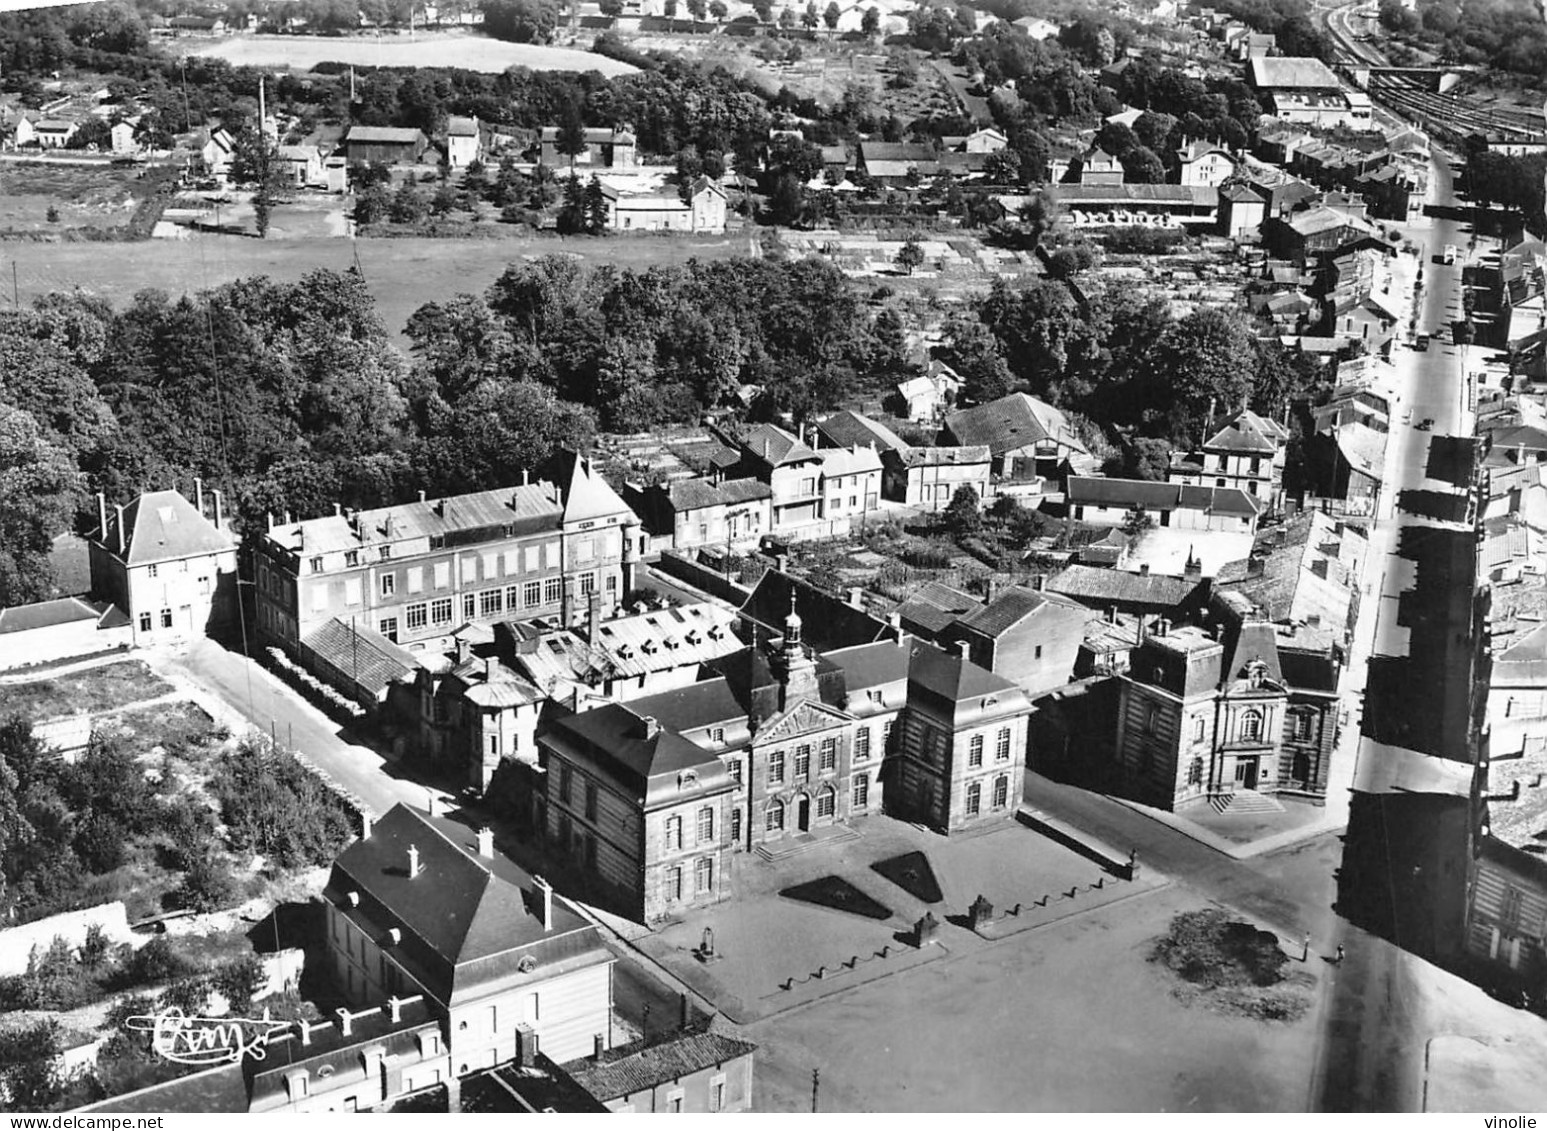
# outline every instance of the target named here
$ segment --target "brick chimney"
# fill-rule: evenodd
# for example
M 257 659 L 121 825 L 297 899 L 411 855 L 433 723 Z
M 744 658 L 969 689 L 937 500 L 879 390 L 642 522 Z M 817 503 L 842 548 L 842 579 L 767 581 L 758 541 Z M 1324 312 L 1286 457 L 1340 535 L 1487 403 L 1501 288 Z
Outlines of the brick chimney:
M 593 1036 L 593 1059 L 600 1061 L 606 1050 L 606 1044 L 604 1034 L 598 1033 Z
M 492 830 L 487 827 L 481 827 L 477 833 L 477 848 L 479 856 L 489 859 L 494 857 L 494 842 Z
M 421 868 L 421 864 L 419 851 L 415 845 L 410 845 L 408 851 L 408 874 L 410 878 L 415 878 L 420 874 Z
M 99 536 L 105 545 L 108 527 L 107 522 L 107 511 L 104 493 L 98 492 L 96 495 L 98 509 L 99 527 Z

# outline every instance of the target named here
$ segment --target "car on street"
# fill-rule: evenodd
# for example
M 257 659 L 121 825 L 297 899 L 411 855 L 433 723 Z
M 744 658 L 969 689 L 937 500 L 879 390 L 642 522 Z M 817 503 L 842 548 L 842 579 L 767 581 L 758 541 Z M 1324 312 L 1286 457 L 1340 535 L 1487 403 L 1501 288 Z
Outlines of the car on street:
M 1418 351 L 1427 351 L 1430 343 L 1430 337 L 1426 334 L 1420 334 L 1415 337 L 1413 348 Z
M 1457 255 L 1457 248 L 1453 245 L 1446 244 L 1444 248 L 1443 257 L 1443 262 L 1447 265 L 1454 265 Z
M 1432 430 L 1434 423 L 1434 418 L 1426 418 L 1419 422 L 1416 426 L 1418 430 L 1427 431 Z

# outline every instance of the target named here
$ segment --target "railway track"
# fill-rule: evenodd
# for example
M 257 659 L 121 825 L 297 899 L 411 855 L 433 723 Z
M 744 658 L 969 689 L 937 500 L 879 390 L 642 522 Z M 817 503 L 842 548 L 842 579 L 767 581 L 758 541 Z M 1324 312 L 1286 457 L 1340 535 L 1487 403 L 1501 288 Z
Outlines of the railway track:
M 1479 106 L 1472 95 L 1458 90 L 1442 94 L 1427 89 L 1418 78 L 1400 75 L 1371 75 L 1368 91 L 1372 100 L 1428 129 L 1461 138 L 1478 133 L 1524 139 L 1541 137 L 1547 130 L 1547 122 L 1541 113 L 1520 109 Z M 1336 51 L 1335 62 L 1343 67 L 1382 66 L 1390 65 L 1383 54 L 1371 44 L 1356 37 L 1349 27 L 1348 19 L 1355 6 L 1326 10 L 1325 27 Z

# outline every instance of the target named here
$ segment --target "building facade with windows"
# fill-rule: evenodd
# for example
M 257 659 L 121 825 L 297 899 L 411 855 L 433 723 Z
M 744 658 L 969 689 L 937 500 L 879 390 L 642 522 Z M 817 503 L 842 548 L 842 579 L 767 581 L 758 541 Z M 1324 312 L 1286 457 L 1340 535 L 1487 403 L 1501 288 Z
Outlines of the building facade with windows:
M 1288 429 L 1277 422 L 1244 408 L 1230 419 L 1201 445 L 1200 449 L 1174 460 L 1167 474 L 1168 481 L 1192 486 L 1236 489 L 1249 495 L 1267 511 L 1276 511 L 1279 507 L 1283 472 L 1287 453 Z
M 324 892 L 328 967 L 348 1003 L 377 1003 L 399 995 L 422 995 L 430 1013 L 439 1023 L 439 1049 L 424 1052 L 426 1060 L 403 1090 L 440 1083 L 513 1060 L 524 1042 L 535 1042 L 552 1058 L 565 1060 L 592 1052 L 598 1037 L 610 1048 L 613 956 L 595 929 L 559 898 L 545 881 L 525 873 L 494 848 L 492 834 L 397 804 L 336 859 Z
M 464 495 L 274 525 L 259 541 L 256 569 L 258 629 L 263 639 L 297 653 L 319 627 L 334 619 L 364 627 L 413 651 L 447 651 L 457 627 L 550 616 L 570 625 L 590 616 L 592 594 L 600 596 L 602 615 L 611 615 L 632 585 L 639 549 L 639 520 L 583 456 L 564 451 L 553 479 Z
M 648 922 L 727 896 L 724 877 L 733 853 L 865 817 L 885 808 L 947 833 L 1010 817 L 1020 800 L 1031 702 L 1020 688 L 963 657 L 907 636 L 816 654 L 804 644 L 802 619 L 791 611 L 782 637 L 713 662 L 716 678 L 561 719 L 538 736 L 545 780 L 532 800 L 536 824 Z
M 99 526 L 89 543 L 92 594 L 123 609 L 129 617 L 132 644 L 140 646 L 202 635 L 226 625 L 236 612 L 237 545 L 224 521 L 220 492 L 211 492 L 212 515 L 206 518 L 203 486 L 196 481 L 195 503 L 173 490 L 144 493 L 127 506 L 117 506 L 110 515 L 104 496 L 98 495 Z

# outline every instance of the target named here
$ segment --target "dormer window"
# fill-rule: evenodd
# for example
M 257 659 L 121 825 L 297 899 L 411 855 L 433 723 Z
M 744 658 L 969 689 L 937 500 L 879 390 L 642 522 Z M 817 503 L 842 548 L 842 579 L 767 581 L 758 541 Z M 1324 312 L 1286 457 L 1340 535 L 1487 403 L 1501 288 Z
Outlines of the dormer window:
M 984 696 L 981 702 L 981 708 L 986 709 L 995 706 L 998 701 L 996 696 Z
M 323 556 L 313 556 L 310 560 L 310 571 L 313 573 L 319 573 L 323 571 Z
M 688 770 L 679 774 L 678 783 L 679 790 L 686 790 L 696 787 L 698 783 L 698 777 L 696 771 Z
M 867 696 L 870 702 L 877 704 L 883 703 L 883 692 L 878 689 L 872 689 L 867 691 Z
M 712 742 L 723 745 L 726 741 L 724 727 L 714 727 L 710 729 L 709 736 Z
M 346 567 L 357 567 L 359 564 L 359 553 L 355 550 L 349 550 L 345 552 L 345 561 Z

